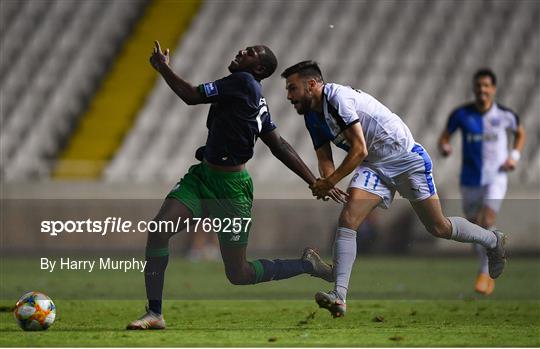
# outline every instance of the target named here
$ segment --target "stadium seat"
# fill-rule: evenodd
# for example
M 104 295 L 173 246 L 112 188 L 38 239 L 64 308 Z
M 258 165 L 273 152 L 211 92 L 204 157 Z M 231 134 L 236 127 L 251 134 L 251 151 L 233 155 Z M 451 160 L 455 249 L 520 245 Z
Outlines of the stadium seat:
M 130 24 L 144 5 L 144 1 L 124 2 L 60 0 L 52 2 L 38 1 L 29 1 L 22 7 L 26 23 L 21 24 L 22 15 L 17 16 L 5 31 L 6 45 L 15 51 L 21 39 L 18 35 L 9 36 L 10 32 L 19 29 L 27 36 L 24 54 L 16 57 L 14 66 L 6 67 L 8 63 L 2 60 L 3 68 L 6 72 L 2 80 L 2 98 L 6 90 L 6 105 L 2 109 L 2 119 L 5 126 L 1 130 L 2 144 L 2 168 L 7 180 L 19 180 L 49 175 L 54 159 L 63 143 L 72 130 L 78 116 L 91 94 L 129 29 Z M 27 19 L 36 17 L 33 23 Z

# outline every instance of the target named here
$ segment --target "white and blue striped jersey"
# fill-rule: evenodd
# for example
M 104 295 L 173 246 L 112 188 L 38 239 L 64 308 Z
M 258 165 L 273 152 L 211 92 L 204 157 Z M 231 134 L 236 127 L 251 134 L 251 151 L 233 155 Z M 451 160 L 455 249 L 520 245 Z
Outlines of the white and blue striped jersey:
M 401 119 L 373 97 L 366 93 L 341 85 L 330 83 L 324 85 L 323 94 L 323 113 L 312 112 L 305 115 L 305 122 L 316 150 L 327 142 L 331 142 L 348 152 L 350 146 L 345 138 L 343 131 L 356 123 L 360 123 L 368 151 L 368 155 L 362 164 L 358 166 L 348 187 L 356 188 L 370 192 L 382 198 L 381 206 L 386 208 L 390 206 L 396 190 L 405 198 L 414 201 L 421 201 L 437 193 L 432 175 L 432 163 L 428 154 L 420 144 L 416 143 L 409 129 Z
M 492 107 L 483 114 L 471 103 L 458 108 L 452 112 L 449 118 L 446 130 L 451 134 L 460 128 L 462 134 L 462 165 L 460 181 L 462 186 L 481 186 L 491 183 L 500 172 L 500 167 L 508 157 L 508 130 L 516 132 L 519 125 L 519 118 L 516 113 L 505 107 L 493 103 Z
M 345 129 L 358 122 L 361 124 L 367 147 L 368 155 L 364 161 L 375 164 L 383 164 L 388 161 L 394 160 L 404 153 L 410 152 L 416 143 L 409 129 L 400 118 L 372 96 L 362 91 L 356 90 L 350 87 L 332 83 L 326 83 L 323 90 L 323 113 L 309 112 L 304 117 L 306 126 L 312 139 L 315 149 L 330 141 L 340 148 L 348 151 L 350 147 L 343 133 Z

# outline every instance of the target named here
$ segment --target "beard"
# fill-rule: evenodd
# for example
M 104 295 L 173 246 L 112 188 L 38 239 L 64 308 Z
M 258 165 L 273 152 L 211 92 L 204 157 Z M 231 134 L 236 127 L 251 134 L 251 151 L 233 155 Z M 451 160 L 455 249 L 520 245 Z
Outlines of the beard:
M 308 112 L 310 108 L 309 107 L 310 105 L 304 100 L 302 101 L 298 101 L 297 103 L 293 103 L 293 105 L 295 109 L 299 115 L 303 115 L 307 113 Z
M 306 90 L 304 96 L 300 99 L 291 101 L 291 103 L 293 103 L 295 109 L 299 115 L 303 115 L 310 111 L 311 110 L 312 98 L 311 96 L 308 96 L 308 92 Z

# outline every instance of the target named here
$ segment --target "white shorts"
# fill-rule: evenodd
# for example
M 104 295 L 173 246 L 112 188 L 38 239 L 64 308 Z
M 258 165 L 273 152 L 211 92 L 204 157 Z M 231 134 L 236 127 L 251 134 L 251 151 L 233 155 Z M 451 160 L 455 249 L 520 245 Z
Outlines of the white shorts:
M 476 218 L 482 207 L 487 206 L 497 213 L 499 211 L 506 193 L 508 177 L 506 173 L 498 173 L 489 184 L 478 186 L 461 186 L 461 189 L 463 210 L 467 218 Z
M 357 188 L 374 194 L 382 198 L 382 202 L 378 205 L 383 208 L 389 208 L 393 200 L 396 190 L 403 197 L 411 201 L 421 201 L 430 197 L 436 193 L 436 189 L 432 173 L 432 162 L 427 152 L 420 144 L 416 144 L 409 153 L 406 153 L 391 162 L 380 165 L 365 162 L 357 167 L 348 188 Z M 390 176 L 389 173 L 395 173 L 398 167 L 402 172 L 396 175 Z

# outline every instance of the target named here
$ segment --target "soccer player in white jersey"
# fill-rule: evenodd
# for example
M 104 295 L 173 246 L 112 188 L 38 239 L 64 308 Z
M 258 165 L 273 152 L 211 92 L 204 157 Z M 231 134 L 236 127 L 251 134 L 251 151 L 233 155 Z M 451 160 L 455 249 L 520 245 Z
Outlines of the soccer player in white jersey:
M 515 169 L 525 142 L 525 130 L 519 123 L 519 118 L 513 111 L 496 103 L 494 99 L 496 91 L 496 75 L 489 69 L 480 69 L 473 75 L 473 90 L 475 97 L 475 101 L 455 109 L 451 114 L 439 140 L 439 149 L 443 156 L 449 156 L 452 152 L 450 141 L 452 134 L 459 128 L 462 133 L 462 167 L 460 179 L 464 213 L 469 220 L 489 230 L 493 230 L 497 214 L 500 208 L 507 189 L 507 172 Z M 494 291 L 495 282 L 488 274 L 488 262 L 485 248 L 480 245 L 474 245 L 479 257 L 480 265 L 474 289 L 479 293 L 489 295 Z M 508 152 L 508 131 L 515 134 L 512 151 Z
M 428 154 L 422 146 L 415 142 L 409 129 L 397 115 L 367 93 L 334 83 L 325 83 L 317 63 L 312 61 L 304 61 L 286 69 L 282 74 L 286 81 L 287 97 L 299 114 L 304 115 L 305 122 L 314 144 L 321 176 L 311 187 L 313 194 L 320 199 L 341 180 L 354 171 L 348 190 L 349 198 L 340 215 L 334 243 L 334 272 L 336 279 L 334 291 L 318 292 L 315 298 L 320 307 L 327 308 L 334 317 L 342 317 L 346 311 L 346 299 L 350 275 L 356 255 L 356 233 L 359 226 L 369 213 L 378 206 L 389 208 L 396 191 L 409 200 L 416 213 L 428 231 L 436 237 L 471 243 L 478 243 L 487 248 L 489 260 L 489 272 L 492 278 L 496 278 L 502 273 L 505 264 L 504 235 L 497 231 L 490 231 L 459 217 L 444 217 L 432 176 L 432 163 Z M 348 152 L 342 163 L 336 168 L 333 161 L 330 142 Z

